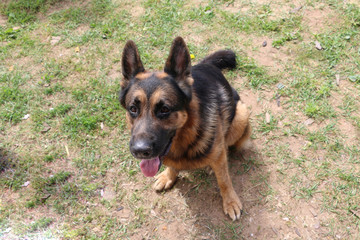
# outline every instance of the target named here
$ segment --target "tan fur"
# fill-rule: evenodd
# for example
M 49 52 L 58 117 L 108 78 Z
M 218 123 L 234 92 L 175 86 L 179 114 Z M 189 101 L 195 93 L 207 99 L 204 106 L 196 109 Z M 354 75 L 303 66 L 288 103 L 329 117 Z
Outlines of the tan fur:
M 149 100 L 150 104 L 150 109 L 154 109 L 156 104 L 160 101 L 161 97 L 165 94 L 163 90 L 159 88 L 155 90 L 151 95 Z
M 249 137 L 251 132 L 250 130 L 249 119 L 249 112 L 246 106 L 246 105 L 239 101 L 237 104 L 236 108 L 236 112 L 235 116 L 227 133 L 226 138 L 226 142 L 227 146 L 232 146 L 236 145 L 237 150 L 240 146 L 241 148 L 241 143 Z
M 188 77 L 186 80 L 186 81 L 189 85 L 193 85 L 194 81 L 195 80 L 191 77 Z
M 158 72 L 154 75 L 156 75 L 156 77 L 161 79 L 165 78 L 169 76 L 167 73 L 163 72 Z
M 127 95 L 127 101 L 131 102 L 131 99 L 135 99 L 136 98 L 140 101 L 142 105 L 145 105 L 147 101 L 147 99 L 145 91 L 142 89 L 135 89 L 132 93 Z
M 187 116 L 187 121 L 188 122 L 184 123 L 183 127 L 178 129 L 177 133 L 173 139 L 173 143 L 171 148 L 172 158 L 177 159 L 181 157 L 182 155 L 186 150 L 191 142 L 193 142 L 196 138 L 196 132 L 199 127 L 199 105 L 198 100 L 195 94 L 194 94 L 189 108 L 192 111 L 187 112 L 188 118 Z
M 126 120 L 127 126 L 129 130 L 130 132 L 132 127 L 133 127 L 132 120 L 128 112 L 126 114 Z
M 152 74 L 151 72 L 141 72 L 139 73 L 134 77 L 140 80 L 144 80 L 150 77 Z

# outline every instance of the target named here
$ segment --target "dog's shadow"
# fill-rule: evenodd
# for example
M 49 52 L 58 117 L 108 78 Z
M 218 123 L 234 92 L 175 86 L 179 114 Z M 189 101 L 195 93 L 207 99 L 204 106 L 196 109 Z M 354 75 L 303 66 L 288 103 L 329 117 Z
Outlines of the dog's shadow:
M 183 196 L 192 214 L 197 219 L 195 225 L 200 233 L 204 233 L 215 238 L 220 234 L 225 236 L 229 234 L 234 235 L 234 231 L 238 231 L 237 234 L 240 234 L 245 226 L 245 222 L 249 222 L 249 209 L 261 203 L 266 195 L 267 189 L 266 180 L 267 182 L 267 172 L 261 160 L 261 156 L 254 148 L 235 153 L 229 153 L 228 157 L 229 161 L 229 170 L 233 185 L 235 190 L 243 204 L 243 212 L 240 221 L 232 222 L 229 217 L 224 214 L 222 206 L 222 199 L 215 175 L 210 169 L 191 171 L 183 174 L 179 177 L 175 186 Z

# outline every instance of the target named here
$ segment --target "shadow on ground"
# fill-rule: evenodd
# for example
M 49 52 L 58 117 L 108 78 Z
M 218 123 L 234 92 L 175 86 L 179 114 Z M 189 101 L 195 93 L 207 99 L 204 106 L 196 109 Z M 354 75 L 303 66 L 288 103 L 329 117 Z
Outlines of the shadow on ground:
M 249 210 L 254 211 L 254 208 L 261 207 L 268 191 L 266 183 L 267 179 L 267 173 L 266 166 L 262 164 L 262 158 L 260 154 L 253 150 L 242 151 L 242 152 L 229 154 L 229 169 L 234 188 L 243 204 L 244 210 L 240 221 L 232 222 L 230 218 L 223 213 L 222 204 L 222 200 L 215 176 L 210 169 L 194 171 L 180 177 L 175 186 L 184 197 L 192 215 L 196 217 L 195 226 L 200 234 L 202 239 L 231 239 L 248 238 L 251 233 L 247 230 L 252 220 L 249 214 Z M 264 221 L 262 224 L 267 225 Z

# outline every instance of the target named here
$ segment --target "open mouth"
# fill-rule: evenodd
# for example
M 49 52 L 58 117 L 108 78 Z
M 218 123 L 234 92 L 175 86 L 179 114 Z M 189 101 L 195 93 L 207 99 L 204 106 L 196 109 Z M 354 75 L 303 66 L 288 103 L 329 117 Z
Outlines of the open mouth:
M 156 174 L 159 170 L 162 164 L 162 158 L 166 155 L 167 155 L 170 149 L 172 141 L 172 138 L 171 138 L 165 149 L 165 151 L 160 155 L 152 159 L 142 159 L 140 163 L 140 167 L 143 174 L 147 177 L 152 177 L 156 175 Z

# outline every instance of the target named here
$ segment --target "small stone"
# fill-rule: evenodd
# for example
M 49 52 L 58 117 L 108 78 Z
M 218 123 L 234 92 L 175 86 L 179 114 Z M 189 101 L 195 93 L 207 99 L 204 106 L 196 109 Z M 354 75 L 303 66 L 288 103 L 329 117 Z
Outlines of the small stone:
M 155 211 L 153 210 L 151 210 L 150 213 L 154 216 L 156 216 L 157 215 Z
M 300 237 L 301 237 L 301 235 L 298 229 L 296 227 L 295 229 L 295 233 Z
M 284 217 L 283 220 L 285 221 L 289 221 L 289 218 L 288 217 Z
M 315 41 L 315 46 L 317 50 L 322 50 L 323 49 L 320 43 L 321 42 Z
M 263 40 L 262 47 L 266 47 L 267 45 L 267 41 L 265 40 L 264 42 Z
M 267 112 L 266 111 L 265 118 L 266 123 L 270 123 L 271 119 L 271 117 L 269 113 Z
M 28 114 L 24 115 L 25 116 L 21 119 L 23 120 L 27 120 L 30 116 L 30 114 Z
M 101 121 L 100 126 L 101 130 L 105 129 L 104 128 L 104 123 L 102 122 Z
M 121 206 L 117 208 L 116 211 L 120 211 L 124 209 L 124 208 L 125 207 Z
M 320 227 L 320 222 L 318 221 L 312 226 L 316 229 L 319 229 Z
M 310 118 L 308 119 L 303 123 L 307 126 L 308 126 L 314 123 L 314 119 Z
M 30 183 L 30 181 L 26 181 L 21 187 L 27 187 Z
M 104 191 L 105 190 L 101 189 L 100 194 L 103 198 L 104 195 Z

